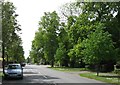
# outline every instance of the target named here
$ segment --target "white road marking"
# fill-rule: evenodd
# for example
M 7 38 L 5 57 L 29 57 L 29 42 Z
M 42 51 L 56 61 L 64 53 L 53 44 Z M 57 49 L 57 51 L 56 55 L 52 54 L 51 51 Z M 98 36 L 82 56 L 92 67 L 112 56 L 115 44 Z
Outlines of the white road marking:
M 39 72 L 37 73 L 42 74 L 45 79 L 47 79 L 47 75 L 46 77 L 43 73 Z

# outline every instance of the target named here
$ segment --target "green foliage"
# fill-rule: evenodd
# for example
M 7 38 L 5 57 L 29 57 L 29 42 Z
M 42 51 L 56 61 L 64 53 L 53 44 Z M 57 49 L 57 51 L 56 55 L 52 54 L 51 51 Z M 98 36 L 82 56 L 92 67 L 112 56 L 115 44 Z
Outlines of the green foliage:
M 82 59 L 83 55 L 81 53 L 83 49 L 82 50 L 82 46 L 81 42 L 88 37 L 86 36 L 88 35 L 93 31 L 94 31 L 97 26 L 95 22 L 89 20 L 89 14 L 81 14 L 81 15 L 77 17 L 78 16 L 70 16 L 68 19 L 68 27 L 67 25 L 68 35 L 69 39 L 71 48 L 70 49 L 68 53 L 68 54 L 70 58 L 70 60 L 72 63 L 73 64 L 77 63 L 77 65 L 80 64 L 84 63 L 82 61 Z M 74 68 L 74 65 L 73 66 Z
M 84 68 L 76 68 L 64 67 L 55 67 L 51 68 L 50 66 L 50 68 L 58 71 L 67 72 L 77 72 L 82 71 L 86 71 L 86 69 Z
M 93 2 L 89 3 L 84 3 L 84 5 L 82 5 L 82 7 L 83 13 L 87 13 L 91 15 L 93 15 L 93 19 L 92 17 L 91 20 L 92 18 L 95 23 L 96 21 L 104 23 L 105 29 L 107 31 L 111 34 L 112 34 L 112 39 L 115 43 L 116 41 L 115 46 L 117 48 L 119 48 L 120 46 L 120 39 L 119 35 L 120 37 L 119 33 L 120 35 L 120 31 L 119 27 L 120 29 L 120 23 L 119 25 L 120 19 L 120 2 L 104 2 L 106 3 L 101 2 L 97 3 L 96 2 Z M 80 2 L 78 2 L 78 6 L 81 6 Z
M 52 65 L 57 64 L 60 66 L 80 67 L 82 65 L 83 68 L 85 64 L 101 64 L 99 63 L 105 64 L 112 63 L 112 65 L 119 61 L 120 51 L 120 24 L 120 7 L 119 3 L 109 2 L 111 3 L 106 2 L 104 3 L 100 2 L 100 3 L 93 2 L 87 3 L 76 2 L 74 3 L 69 3 L 64 5 L 61 10 L 62 12 L 61 20 L 59 17 L 57 13 L 55 12 L 49 13 L 51 12 L 45 13 L 45 14 L 41 19 L 39 23 L 39 28 L 35 35 L 35 37 L 32 43 L 32 49 L 30 53 L 30 57 L 37 62 L 41 62 L 41 61 Z
M 0 52 L 2 52 L 2 11 L 0 11 Z M 2 2 L 0 2 L 0 10 L 2 10 Z
M 117 82 L 118 84 L 118 80 L 117 76 L 113 75 L 115 74 L 109 73 L 104 73 L 102 74 L 101 72 L 101 76 L 96 76 L 96 73 L 91 72 L 89 73 L 81 73 L 80 76 L 88 78 L 93 79 L 104 82 L 111 84 L 109 83 L 113 84 L 113 83 L 117 85 L 118 85 Z
M 6 58 L 4 59 L 11 61 L 23 62 L 24 60 L 24 53 L 22 45 L 22 41 L 19 35 L 21 28 L 20 30 L 20 25 L 17 24 L 17 20 L 16 19 L 18 15 L 15 13 L 15 9 L 16 9 L 13 4 L 14 3 L 8 2 L 3 2 L 2 7 L 2 39 L 4 47 L 4 49 L 3 49 L 5 53 Z
M 82 53 L 82 49 L 83 49 L 81 40 L 78 40 L 78 43 L 75 45 L 74 46 L 72 50 L 71 48 L 68 54 L 70 58 L 70 61 L 74 61 L 75 63 L 75 64 L 79 65 L 78 68 L 79 66 L 80 68 L 80 64 L 82 64 L 82 60 L 83 56 Z
M 55 57 L 55 59 L 59 65 L 59 66 L 63 66 L 65 62 L 64 62 L 66 59 L 66 52 L 65 45 L 62 44 L 64 43 L 59 43 L 59 47 L 56 52 Z
M 32 56 L 30 57 L 36 57 L 34 56 L 39 57 L 43 58 L 41 59 L 45 58 L 51 65 L 52 67 L 54 64 L 54 59 L 55 61 L 54 56 L 55 55 L 58 44 L 57 43 L 57 34 L 58 34 L 57 32 L 59 28 L 59 18 L 56 12 L 55 11 L 51 13 L 47 12 L 49 13 L 45 13 L 45 16 L 42 17 L 40 23 L 39 21 L 39 26 L 40 26 L 38 31 L 35 35 L 35 38 L 32 44 L 33 44 L 32 49 L 34 54 L 34 52 L 38 55 Z
M 115 60 L 116 56 L 115 55 L 115 48 L 113 44 L 113 42 L 111 38 L 111 34 L 107 33 L 109 32 L 104 32 L 103 28 L 104 26 L 99 23 L 98 23 L 97 27 L 94 33 L 93 31 L 89 36 L 88 34 L 88 38 L 83 41 L 84 48 L 83 53 L 85 62 L 91 64 L 99 64 L 103 61 Z

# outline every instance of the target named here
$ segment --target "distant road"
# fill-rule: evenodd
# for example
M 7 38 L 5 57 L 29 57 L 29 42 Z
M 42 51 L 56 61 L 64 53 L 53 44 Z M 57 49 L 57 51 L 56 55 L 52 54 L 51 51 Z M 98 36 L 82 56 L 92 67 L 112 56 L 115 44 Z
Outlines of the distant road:
M 67 84 L 68 85 L 72 85 L 71 84 L 75 85 L 75 84 L 79 85 L 83 85 L 83 83 L 89 84 L 92 85 L 108 85 L 106 84 L 105 84 L 99 81 L 94 80 L 81 77 L 80 76 L 76 74 L 72 74 L 64 72 L 62 72 L 54 70 L 48 68 L 44 65 L 26 65 L 26 67 L 24 69 L 24 76 L 23 80 L 12 80 L 14 79 L 10 80 L 3 80 L 3 85 L 25 85 L 23 84 L 27 85 L 31 84 L 36 85 L 34 84 L 39 85 L 39 84 L 42 85 L 46 84 L 49 85 L 61 85 L 59 84 L 63 85 L 65 82 L 65 85 Z M 66 83 L 70 83 L 68 84 Z

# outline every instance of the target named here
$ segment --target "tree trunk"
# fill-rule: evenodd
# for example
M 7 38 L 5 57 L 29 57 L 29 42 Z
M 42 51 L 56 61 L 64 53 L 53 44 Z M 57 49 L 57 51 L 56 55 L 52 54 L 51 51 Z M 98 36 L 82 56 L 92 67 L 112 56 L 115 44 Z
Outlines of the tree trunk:
M 97 68 L 97 76 L 99 76 L 100 66 L 98 63 Z
M 51 63 L 51 67 L 54 67 L 54 61 L 52 59 Z
M 4 45 L 2 41 L 2 56 L 3 60 L 2 63 L 3 73 L 4 75 L 5 63 L 4 56 L 5 50 L 4 52 L 5 48 L 4 50 Z
M 97 70 L 97 76 L 99 76 L 99 70 Z

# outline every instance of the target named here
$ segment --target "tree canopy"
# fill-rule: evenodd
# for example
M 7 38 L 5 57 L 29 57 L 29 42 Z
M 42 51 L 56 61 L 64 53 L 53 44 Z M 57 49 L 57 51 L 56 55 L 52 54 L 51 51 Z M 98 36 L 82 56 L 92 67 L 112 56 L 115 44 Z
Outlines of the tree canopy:
M 3 48 L 5 56 L 6 61 L 14 62 L 13 61 L 19 62 L 23 62 L 24 60 L 24 53 L 22 44 L 22 40 L 20 36 L 20 33 L 21 29 L 19 24 L 18 23 L 17 19 L 16 19 L 18 15 L 15 11 L 16 9 L 13 4 L 14 3 L 8 2 L 3 2 L 2 5 L 2 36 L 3 46 L 4 46 Z
M 38 62 L 46 62 L 47 64 L 63 66 L 70 67 L 85 67 L 86 64 L 93 65 L 98 64 L 103 65 L 101 64 L 106 64 L 108 65 L 111 61 L 111 67 L 119 61 L 120 54 L 120 29 L 119 31 L 120 25 L 119 26 L 120 18 L 120 6 L 118 1 L 118 3 L 114 2 L 104 2 L 106 3 L 99 2 L 101 3 L 94 2 L 86 3 L 81 2 L 77 2 L 65 4 L 62 8 L 61 11 L 62 16 L 57 14 L 56 12 L 49 12 L 44 14 L 39 23 L 39 28 L 37 33 L 36 31 L 35 37 L 32 43 L 32 48 L 30 54 L 30 58 L 34 59 L 39 58 Z M 34 54 L 36 55 L 31 55 Z

